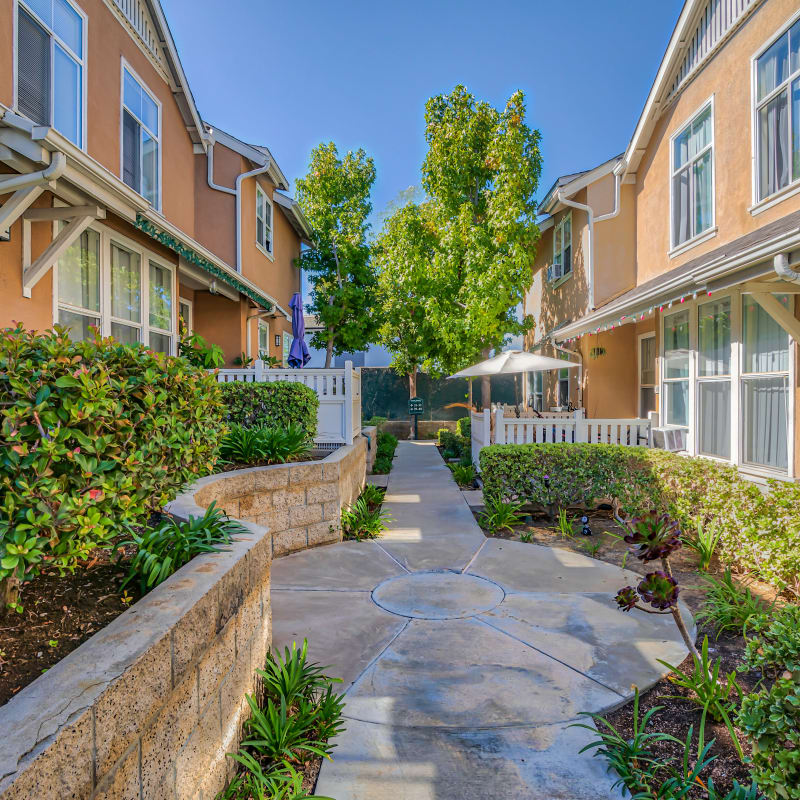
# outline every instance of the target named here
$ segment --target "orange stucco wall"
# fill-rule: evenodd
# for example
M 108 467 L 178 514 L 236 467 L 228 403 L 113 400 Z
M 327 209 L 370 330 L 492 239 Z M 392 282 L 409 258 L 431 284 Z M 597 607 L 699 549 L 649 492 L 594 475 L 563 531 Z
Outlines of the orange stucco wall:
M 10 108 L 13 103 L 13 51 L 12 44 L 14 3 L 7 1 L 0 4 L 0 31 L 2 31 L 2 46 L 0 46 L 0 102 Z
M 664 111 L 651 137 L 636 176 L 638 283 L 663 273 L 788 214 L 800 209 L 800 194 L 788 198 L 755 217 L 748 210 L 752 204 L 753 149 L 751 79 L 751 58 L 798 11 L 797 0 L 769 0 L 760 6 Z M 715 223 L 718 228 L 716 236 L 674 258 L 670 258 L 670 139 L 714 96 L 714 154 L 716 178 L 715 195 Z

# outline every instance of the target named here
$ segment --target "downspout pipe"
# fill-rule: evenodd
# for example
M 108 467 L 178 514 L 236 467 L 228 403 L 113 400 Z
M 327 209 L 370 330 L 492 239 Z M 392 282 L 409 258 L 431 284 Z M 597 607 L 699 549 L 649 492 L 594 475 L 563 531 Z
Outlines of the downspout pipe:
M 241 217 L 242 213 L 242 205 L 241 194 L 243 181 L 247 179 L 267 172 L 272 164 L 271 158 L 267 155 L 265 164 L 248 172 L 242 173 L 237 176 L 234 189 L 217 184 L 213 179 L 214 141 L 213 131 L 208 131 L 207 164 L 207 182 L 211 189 L 235 196 L 236 200 L 235 222 L 236 230 L 236 262 L 235 267 L 237 272 L 242 273 Z
M 615 192 L 614 207 L 612 211 L 606 214 L 595 216 L 593 209 L 588 205 L 573 201 L 562 189 L 558 193 L 558 201 L 565 205 L 586 212 L 588 220 L 589 240 L 589 246 L 587 270 L 587 314 L 595 311 L 594 283 L 594 262 L 595 248 L 594 223 L 611 219 L 619 215 L 621 205 L 620 201 L 621 171 L 618 166 L 614 171 L 615 181 Z
M 778 253 L 773 260 L 773 269 L 778 277 L 787 282 L 796 284 L 800 284 L 800 273 L 797 272 L 790 266 L 788 253 Z
M 31 173 L 0 177 L 0 194 L 5 194 L 43 184 L 57 179 L 62 176 L 66 168 L 66 157 L 64 153 L 54 152 L 49 166 L 42 170 Z

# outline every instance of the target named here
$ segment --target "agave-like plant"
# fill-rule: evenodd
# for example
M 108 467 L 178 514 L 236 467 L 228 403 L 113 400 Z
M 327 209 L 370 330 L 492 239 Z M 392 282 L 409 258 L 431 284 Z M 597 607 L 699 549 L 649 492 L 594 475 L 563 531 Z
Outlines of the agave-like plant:
M 623 540 L 631 546 L 636 557 L 645 562 L 666 558 L 682 546 L 681 535 L 678 523 L 667 514 L 659 514 L 652 510 L 646 515 L 625 520 L 624 524 L 628 531 Z
M 676 580 L 671 576 L 662 571 L 655 571 L 647 574 L 637 587 L 638 592 L 641 598 L 655 608 L 662 611 L 673 608 L 678 602 L 679 589 Z

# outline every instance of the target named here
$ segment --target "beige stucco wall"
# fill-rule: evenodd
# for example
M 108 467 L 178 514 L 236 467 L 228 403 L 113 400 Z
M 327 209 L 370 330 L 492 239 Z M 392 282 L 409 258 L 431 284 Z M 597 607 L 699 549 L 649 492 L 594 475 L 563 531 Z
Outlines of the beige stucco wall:
M 664 111 L 651 137 L 636 175 L 638 283 L 643 282 L 665 272 L 786 215 L 800 209 L 800 194 L 788 198 L 755 217 L 748 210 L 752 204 L 753 147 L 751 82 L 752 78 L 751 58 L 798 11 L 797 0 L 766 0 L 688 84 Z M 670 242 L 670 138 L 684 127 L 712 96 L 714 101 L 714 151 L 716 179 L 715 193 L 717 234 L 711 239 L 674 258 L 669 258 Z

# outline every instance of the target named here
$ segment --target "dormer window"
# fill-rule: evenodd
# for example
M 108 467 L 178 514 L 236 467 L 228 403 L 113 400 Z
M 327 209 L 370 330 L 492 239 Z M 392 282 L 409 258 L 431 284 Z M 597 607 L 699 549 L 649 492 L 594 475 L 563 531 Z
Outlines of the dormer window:
M 18 4 L 17 29 L 17 60 L 16 107 L 19 112 L 38 125 L 51 126 L 79 147 L 83 146 L 83 97 L 85 34 L 85 16 L 67 0 L 27 0 Z

